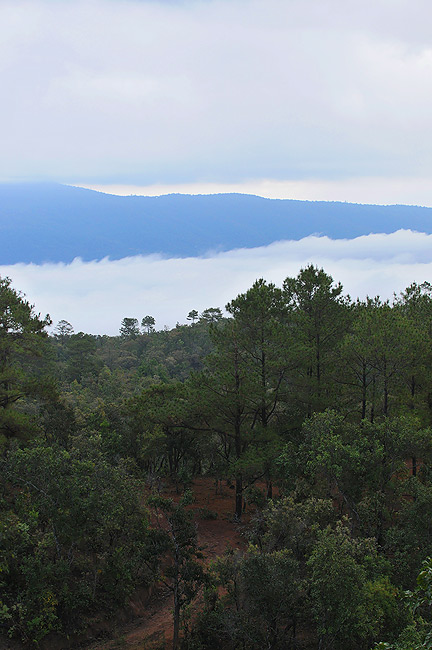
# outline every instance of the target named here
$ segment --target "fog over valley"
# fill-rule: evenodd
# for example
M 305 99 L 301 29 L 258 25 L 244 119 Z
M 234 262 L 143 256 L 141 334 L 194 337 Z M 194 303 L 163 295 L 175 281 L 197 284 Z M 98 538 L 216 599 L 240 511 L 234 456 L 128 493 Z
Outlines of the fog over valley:
M 169 258 L 158 255 L 128 257 L 114 261 L 106 258 L 99 261 L 85 262 L 76 258 L 72 263 L 42 264 L 20 264 L 0 266 L 0 275 L 12 277 L 14 286 L 22 290 L 41 313 L 50 313 L 55 325 L 58 320 L 65 319 L 73 324 L 75 331 L 114 335 L 118 334 L 121 320 L 125 317 L 141 318 L 148 313 L 155 318 L 157 328 L 174 327 L 176 322 L 185 323 L 187 314 L 193 309 L 201 311 L 209 307 L 222 307 L 239 292 L 246 291 L 259 276 L 280 285 L 286 276 L 296 276 L 300 268 L 310 263 L 321 266 L 337 281 L 343 282 L 345 292 L 353 298 L 379 295 L 384 299 L 391 298 L 394 292 L 402 291 L 413 282 L 420 283 L 432 277 L 432 235 L 403 230 L 391 234 L 372 234 L 348 240 L 333 240 L 326 237 L 309 236 L 298 241 L 280 241 L 267 246 L 248 249 L 240 249 L 199 257 Z

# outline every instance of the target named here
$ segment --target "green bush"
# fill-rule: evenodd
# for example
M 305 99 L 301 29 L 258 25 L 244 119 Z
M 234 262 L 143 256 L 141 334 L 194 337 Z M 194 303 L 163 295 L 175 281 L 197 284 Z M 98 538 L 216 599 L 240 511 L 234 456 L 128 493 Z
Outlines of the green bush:
M 123 605 L 137 584 L 151 581 L 157 545 L 152 545 L 147 512 L 141 504 L 139 487 L 123 466 L 111 467 L 97 449 L 86 443 L 81 443 L 69 452 L 59 447 L 36 445 L 10 453 L 1 468 L 7 497 L 0 509 L 0 590 L 2 594 L 0 609 L 2 620 L 10 636 L 17 635 L 25 641 L 37 643 L 51 631 L 67 633 L 83 629 L 89 618 L 101 609 L 108 610 Z

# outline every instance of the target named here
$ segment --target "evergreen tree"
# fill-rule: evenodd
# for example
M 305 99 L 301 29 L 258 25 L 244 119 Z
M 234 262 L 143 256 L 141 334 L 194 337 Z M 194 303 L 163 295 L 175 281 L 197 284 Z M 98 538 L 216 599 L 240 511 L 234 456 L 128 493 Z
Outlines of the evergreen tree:
M 335 382 L 338 366 L 338 347 L 349 325 L 351 316 L 351 303 L 349 297 L 342 296 L 343 286 L 339 283 L 335 285 L 331 276 L 316 267 L 310 265 L 300 271 L 296 278 L 287 278 L 283 285 L 286 302 L 295 319 L 295 339 L 302 348 L 303 363 L 295 387 L 296 399 L 303 403 L 303 408 L 309 418 L 315 410 L 322 410 L 336 402 L 338 396 Z
M 47 396 L 49 382 L 44 378 L 40 360 L 48 350 L 44 343 L 47 337 L 45 328 L 52 323 L 48 315 L 43 319 L 34 312 L 34 308 L 21 293 L 12 288 L 10 278 L 0 278 L 0 449 L 5 446 L 7 440 L 15 436 L 27 436 L 32 429 L 30 416 L 21 408 L 26 399 Z
M 139 330 L 138 319 L 134 318 L 129 318 L 125 317 L 121 322 L 121 326 L 119 332 L 121 337 L 127 339 L 134 339 L 140 334 Z

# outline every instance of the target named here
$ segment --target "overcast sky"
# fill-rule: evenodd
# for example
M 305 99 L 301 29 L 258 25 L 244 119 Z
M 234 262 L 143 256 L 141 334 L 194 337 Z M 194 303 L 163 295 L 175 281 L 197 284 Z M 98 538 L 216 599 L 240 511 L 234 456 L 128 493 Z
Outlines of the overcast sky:
M 245 188 L 266 195 L 368 201 L 432 205 L 429 179 L 432 172 L 432 3 L 428 0 L 134 0 L 0 0 L 0 115 L 1 141 L 0 180 L 53 180 L 87 186 L 136 188 L 157 187 L 160 193 L 174 188 Z

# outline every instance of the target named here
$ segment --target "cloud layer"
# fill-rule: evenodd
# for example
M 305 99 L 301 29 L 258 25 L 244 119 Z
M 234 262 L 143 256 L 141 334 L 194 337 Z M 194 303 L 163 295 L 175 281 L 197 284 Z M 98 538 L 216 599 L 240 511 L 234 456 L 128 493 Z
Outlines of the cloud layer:
M 248 289 L 257 278 L 261 277 L 280 285 L 285 277 L 297 275 L 299 269 L 309 263 L 322 267 L 337 281 L 341 281 L 346 292 L 354 298 L 379 295 L 383 298 L 390 298 L 414 281 L 432 280 L 432 236 L 408 231 L 399 231 L 390 235 L 374 234 L 350 240 L 331 240 L 326 237 L 309 237 L 299 241 L 282 241 L 261 248 L 235 250 L 199 258 L 165 259 L 159 256 L 131 257 L 116 261 L 104 260 L 85 263 L 78 259 L 69 264 L 57 264 L 0 266 L 0 276 L 10 276 L 15 288 L 21 290 L 42 314 L 50 313 L 55 325 L 61 318 L 70 321 L 77 332 L 117 335 L 122 317 L 135 317 L 139 319 L 148 314 L 155 317 L 158 328 L 186 322 L 186 316 L 191 309 L 201 310 L 214 306 L 222 307 L 239 293 Z
M 432 171 L 432 52 L 430 33 L 432 6 L 428 0 L 365 0 L 361 4 L 339 0 L 185 0 L 178 2 L 123 0 L 3 0 L 0 5 L 0 78 L 3 100 L 0 106 L 2 153 L 0 179 L 47 178 L 79 183 L 114 182 L 144 184 L 201 181 L 238 181 L 257 178 L 297 180 L 307 178 L 335 179 L 365 177 L 428 176 Z

